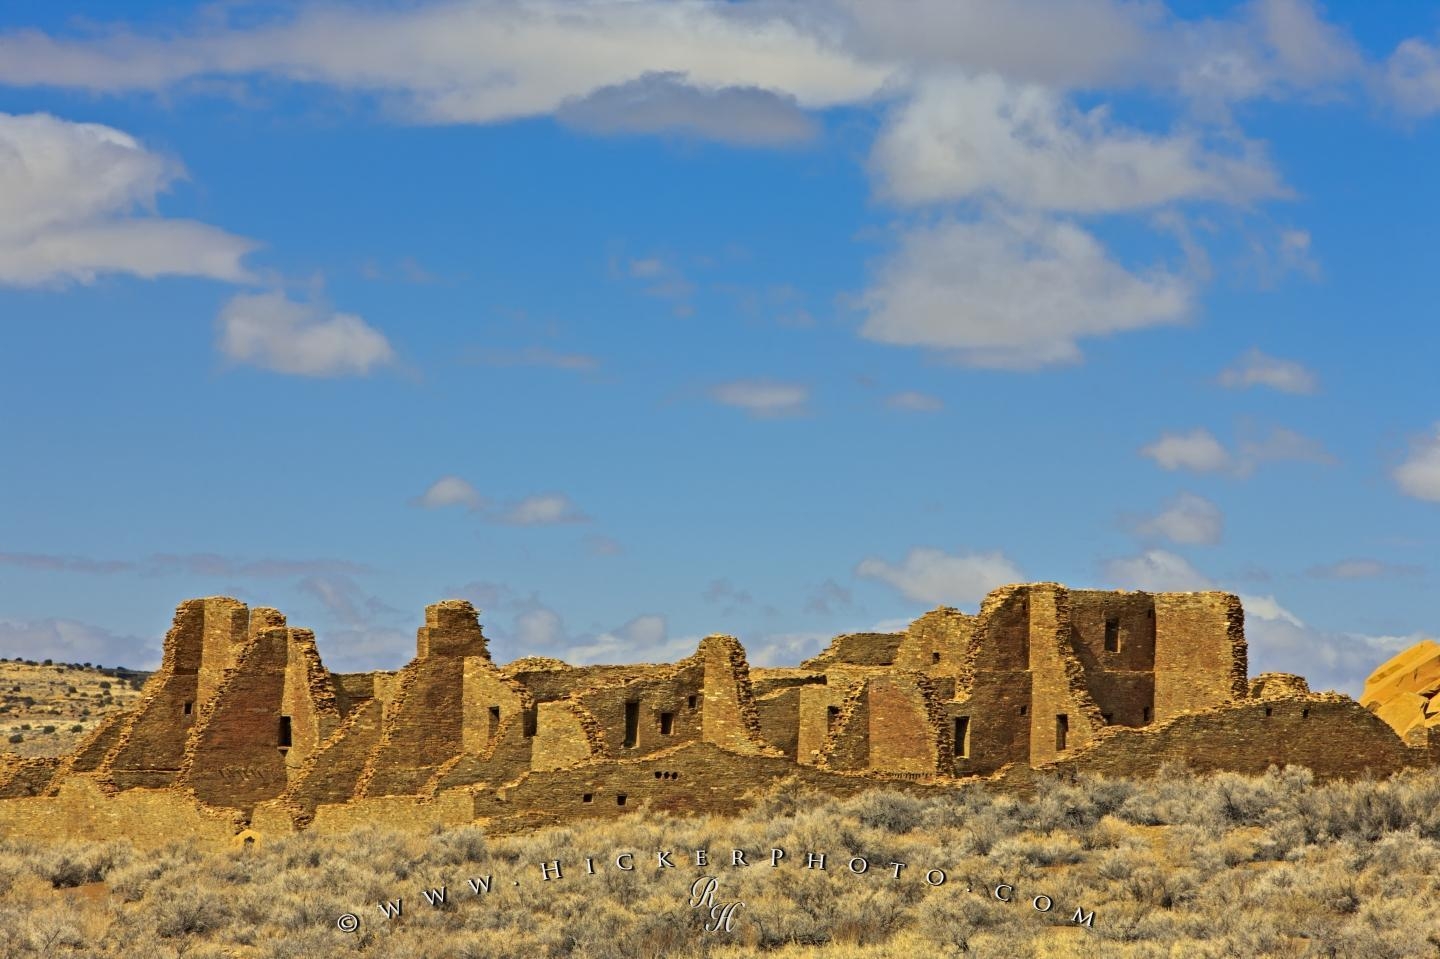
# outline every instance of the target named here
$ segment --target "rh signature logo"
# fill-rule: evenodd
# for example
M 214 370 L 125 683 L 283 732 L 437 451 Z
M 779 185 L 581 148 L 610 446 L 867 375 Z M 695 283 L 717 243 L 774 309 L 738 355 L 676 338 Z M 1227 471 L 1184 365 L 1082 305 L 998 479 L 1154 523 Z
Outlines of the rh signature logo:
M 692 909 L 706 909 L 709 919 L 704 925 L 704 931 L 713 933 L 722 930 L 728 934 L 732 929 L 732 925 L 736 912 L 745 905 L 739 900 L 725 901 L 717 901 L 715 895 L 718 889 L 718 880 L 712 876 L 700 876 L 692 885 L 691 894 L 689 903 Z

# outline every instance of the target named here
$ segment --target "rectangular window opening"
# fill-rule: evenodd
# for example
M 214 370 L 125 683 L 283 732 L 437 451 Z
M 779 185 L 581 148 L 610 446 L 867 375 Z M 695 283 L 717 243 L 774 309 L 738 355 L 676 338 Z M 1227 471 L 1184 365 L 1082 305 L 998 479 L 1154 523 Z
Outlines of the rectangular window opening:
M 617 806 L 622 806 L 626 805 L 627 795 L 622 793 L 623 794 L 617 794 L 616 798 Z
M 292 745 L 292 721 L 290 716 L 280 716 L 279 727 L 278 744 L 280 748 L 290 748 Z
M 673 734 L 673 727 L 674 713 L 665 712 L 660 714 L 660 733 L 667 736 Z
M 1028 715 L 1028 705 L 1020 705 L 1019 708 L 1019 715 L 1024 716 Z
M 827 708 L 827 724 L 828 728 L 833 730 L 839 720 L 840 710 L 838 706 L 831 706 Z
M 193 701 L 185 701 L 183 707 L 183 711 L 184 715 L 191 715 L 193 711 Z
M 523 735 L 526 737 L 535 737 L 537 729 L 537 715 L 536 708 L 532 708 L 525 710 L 522 714 Z
M 593 802 L 593 794 L 587 793 L 582 795 L 582 802 L 588 804 Z
M 640 709 L 640 701 L 630 701 L 625 704 L 624 735 L 623 748 L 633 748 L 637 746 Z
M 698 704 L 698 695 L 689 695 L 687 702 L 688 708 L 692 710 L 696 709 Z
M 1119 619 L 1111 617 L 1105 620 L 1104 647 L 1107 652 L 1115 653 L 1120 651 L 1120 642 Z
M 1057 751 L 1061 751 L 1065 750 L 1067 746 L 1068 726 L 1068 716 L 1064 714 L 1060 714 L 1056 716 L 1055 747 Z
M 957 758 L 969 758 L 970 754 L 969 716 L 961 716 L 954 719 L 954 750 Z
M 1143 723 L 1148 725 L 1151 721 L 1152 715 L 1152 709 L 1149 705 L 1143 708 Z
M 941 661 L 941 653 L 938 651 L 932 651 L 932 664 L 939 664 Z

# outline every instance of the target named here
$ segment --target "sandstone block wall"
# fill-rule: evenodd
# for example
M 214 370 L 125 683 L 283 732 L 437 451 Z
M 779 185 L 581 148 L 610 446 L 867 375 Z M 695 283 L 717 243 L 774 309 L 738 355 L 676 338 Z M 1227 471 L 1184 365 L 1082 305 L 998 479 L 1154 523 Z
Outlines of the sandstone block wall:
M 1116 729 L 1093 747 L 1057 764 L 1052 768 L 1090 771 L 1112 776 L 1152 776 L 1165 761 L 1183 763 L 1198 773 L 1227 770 L 1249 774 L 1263 773 L 1270 765 L 1302 765 L 1311 769 L 1319 780 L 1389 775 L 1403 768 L 1430 765 L 1428 749 L 1407 747 L 1386 724 L 1347 697 L 1318 695 L 1231 704 L 1181 715 L 1150 730 Z
M 1428 649 L 1385 665 L 1371 683 L 1391 695 L 1378 718 L 1342 696 L 1309 696 L 1302 678 L 1270 674 L 1247 681 L 1243 613 L 1233 595 L 1111 593 L 1040 583 L 1002 587 L 987 596 L 976 617 L 941 606 L 899 633 L 848 633 L 799 668 L 750 671 L 742 645 L 730 636 L 707 636 L 693 655 L 676 663 L 578 667 L 532 656 L 498 668 L 492 661 L 473 606 L 458 600 L 428 606 L 412 662 L 396 673 L 329 674 L 308 631 L 288 628 L 279 612 L 220 597 L 182 602 L 166 641 L 165 660 L 132 710 L 99 726 L 73 754 L 58 760 L 0 762 L 0 794 L 30 805 L 0 804 L 0 829 L 48 815 L 83 832 L 115 825 L 147 831 L 169 810 L 197 835 L 254 822 L 267 829 L 332 828 L 365 821 L 408 823 L 488 821 L 508 828 L 578 816 L 620 815 L 638 808 L 725 811 L 743 789 L 787 774 L 843 793 L 887 777 L 948 782 L 1031 766 L 1147 775 L 1169 758 L 1190 761 L 1195 768 L 1261 771 L 1272 762 L 1302 762 L 1328 778 L 1440 762 L 1440 679 L 1422 673 L 1435 658 Z M 1382 719 L 1405 726 L 1404 742 Z
M 1188 710 L 1204 709 L 1220 703 L 1243 700 L 1247 692 L 1247 653 L 1244 635 L 1244 616 L 1239 598 L 1233 594 L 1208 592 L 1204 593 L 1158 593 L 1154 595 L 1156 614 L 1155 695 L 1155 719 L 1163 720 Z

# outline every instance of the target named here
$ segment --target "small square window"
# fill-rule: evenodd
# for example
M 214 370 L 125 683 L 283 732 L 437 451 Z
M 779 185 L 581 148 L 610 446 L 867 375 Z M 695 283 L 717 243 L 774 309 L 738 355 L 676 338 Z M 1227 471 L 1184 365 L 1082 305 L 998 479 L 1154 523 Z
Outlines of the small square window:
M 939 664 L 941 661 L 941 653 L 938 651 L 932 651 L 932 664 Z
M 673 734 L 673 729 L 674 713 L 665 712 L 660 714 L 660 734 L 669 736 Z
M 582 802 L 588 804 L 593 802 L 593 794 L 587 793 L 582 795 Z
M 692 710 L 697 708 L 698 702 L 698 695 L 689 695 L 687 702 L 688 708 Z
M 617 794 L 616 798 L 617 806 L 622 806 L 626 805 L 627 795 L 622 793 L 623 794 Z

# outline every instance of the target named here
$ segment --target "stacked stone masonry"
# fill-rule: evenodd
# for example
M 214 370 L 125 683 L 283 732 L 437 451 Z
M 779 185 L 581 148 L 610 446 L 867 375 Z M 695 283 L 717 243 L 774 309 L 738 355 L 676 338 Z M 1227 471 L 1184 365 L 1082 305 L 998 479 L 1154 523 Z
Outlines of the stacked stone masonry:
M 166 639 L 163 662 L 132 709 L 102 724 L 68 757 L 0 760 L 0 832 L 127 834 L 159 841 L 169 835 L 346 828 L 366 821 L 418 827 L 479 821 L 501 830 L 653 810 L 727 812 L 748 791 L 788 779 L 840 795 L 877 785 L 932 791 L 986 778 L 1001 788 L 1040 769 L 1144 776 L 1168 762 L 1209 770 L 1263 771 L 1269 764 L 1306 764 L 1320 779 L 1384 774 L 1434 763 L 1440 749 L 1440 705 L 1440 647 L 1422 645 L 1385 665 L 1371 679 L 1364 706 L 1336 693 L 1312 694 L 1301 677 L 1271 673 L 1248 679 L 1241 602 L 1229 593 L 1103 592 L 1035 582 L 996 589 L 973 615 L 940 606 L 898 633 L 848 633 L 799 667 L 751 669 L 735 637 L 707 636 L 693 655 L 676 663 L 578 667 L 538 656 L 494 664 L 474 607 L 452 599 L 427 608 L 412 661 L 396 673 L 335 674 L 324 668 L 310 631 L 288 627 L 280 612 L 218 597 L 182 602 Z

